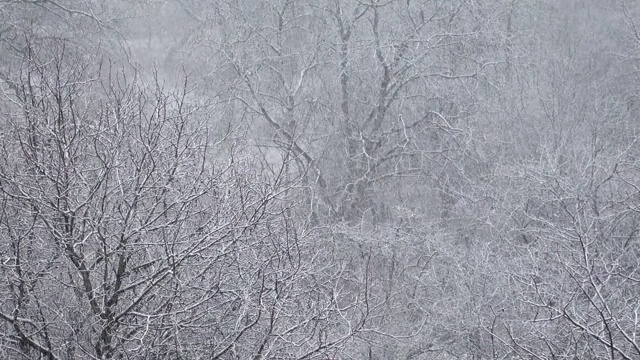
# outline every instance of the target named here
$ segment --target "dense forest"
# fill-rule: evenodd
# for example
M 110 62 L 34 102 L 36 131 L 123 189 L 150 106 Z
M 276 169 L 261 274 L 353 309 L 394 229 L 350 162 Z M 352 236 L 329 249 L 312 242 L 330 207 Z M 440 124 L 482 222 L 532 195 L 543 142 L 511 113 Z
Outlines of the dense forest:
M 640 1 L 599 0 L 0 0 L 0 359 L 364 359 L 393 360 L 466 359 L 640 359 Z

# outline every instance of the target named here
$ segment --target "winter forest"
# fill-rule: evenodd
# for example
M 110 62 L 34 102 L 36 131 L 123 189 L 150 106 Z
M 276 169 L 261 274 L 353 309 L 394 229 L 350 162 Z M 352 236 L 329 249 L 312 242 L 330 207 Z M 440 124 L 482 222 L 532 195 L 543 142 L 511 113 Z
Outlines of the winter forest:
M 640 359 L 640 1 L 626 0 L 0 0 L 0 359 L 239 359 L 469 360 L 492 359 Z

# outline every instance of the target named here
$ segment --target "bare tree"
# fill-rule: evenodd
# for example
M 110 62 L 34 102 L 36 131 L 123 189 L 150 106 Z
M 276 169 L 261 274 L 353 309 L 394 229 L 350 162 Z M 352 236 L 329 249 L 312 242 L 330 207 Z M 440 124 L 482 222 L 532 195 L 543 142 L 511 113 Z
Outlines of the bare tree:
M 298 198 L 298 179 L 283 175 L 292 158 L 284 158 L 278 171 L 252 159 L 233 145 L 244 140 L 229 132 L 216 139 L 216 122 L 206 116 L 210 106 L 194 101 L 187 80 L 175 90 L 165 90 L 157 79 L 148 85 L 137 73 L 80 57 L 65 48 L 65 43 L 52 40 L 45 48 L 29 48 L 30 58 L 13 74 L 10 93 L 5 93 L 2 146 L 6 155 L 0 164 L 2 251 L 1 350 L 10 357 L 41 357 L 53 359 L 134 357 L 171 358 L 187 356 L 219 358 L 288 357 L 304 359 L 319 358 L 337 351 L 366 326 L 371 285 L 364 278 L 329 265 L 333 250 L 303 223 L 306 218 L 290 213 Z

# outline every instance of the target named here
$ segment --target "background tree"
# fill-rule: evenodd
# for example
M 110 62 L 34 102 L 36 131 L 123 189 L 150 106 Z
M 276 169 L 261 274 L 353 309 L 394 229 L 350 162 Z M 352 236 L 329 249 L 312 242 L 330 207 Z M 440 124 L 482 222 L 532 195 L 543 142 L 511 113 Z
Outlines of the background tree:
M 0 160 L 0 274 L 0 357 L 55 358 L 90 357 L 264 359 L 354 358 L 361 359 L 637 359 L 637 330 L 637 111 L 638 6 L 617 1 L 369 1 L 179 1 L 67 2 L 0 2 L 1 143 L 6 156 Z

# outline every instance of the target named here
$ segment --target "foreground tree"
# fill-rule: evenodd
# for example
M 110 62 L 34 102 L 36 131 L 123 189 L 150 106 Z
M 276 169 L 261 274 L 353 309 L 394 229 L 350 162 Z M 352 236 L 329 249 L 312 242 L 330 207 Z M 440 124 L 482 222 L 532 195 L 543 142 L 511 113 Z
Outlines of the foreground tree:
M 285 176 L 289 158 L 283 158 L 280 168 L 268 169 L 232 145 L 244 140 L 215 126 L 216 122 L 206 116 L 210 107 L 192 101 L 187 80 L 177 90 L 165 91 L 157 79 L 147 85 L 135 71 L 100 65 L 99 59 L 82 57 L 65 43 L 53 40 L 41 48 L 30 48 L 23 64 L 12 76 L 5 98 L 0 143 L 5 154 L 0 164 L 0 209 L 1 253 L 0 351 L 6 358 L 39 357 L 53 359 L 133 357 L 174 358 L 178 357 L 247 358 L 256 354 L 311 359 L 337 350 L 363 328 L 368 318 L 369 288 L 366 278 L 343 272 L 343 268 L 326 266 L 333 252 L 303 226 L 304 216 L 293 216 L 289 209 L 296 204 L 295 180 Z

